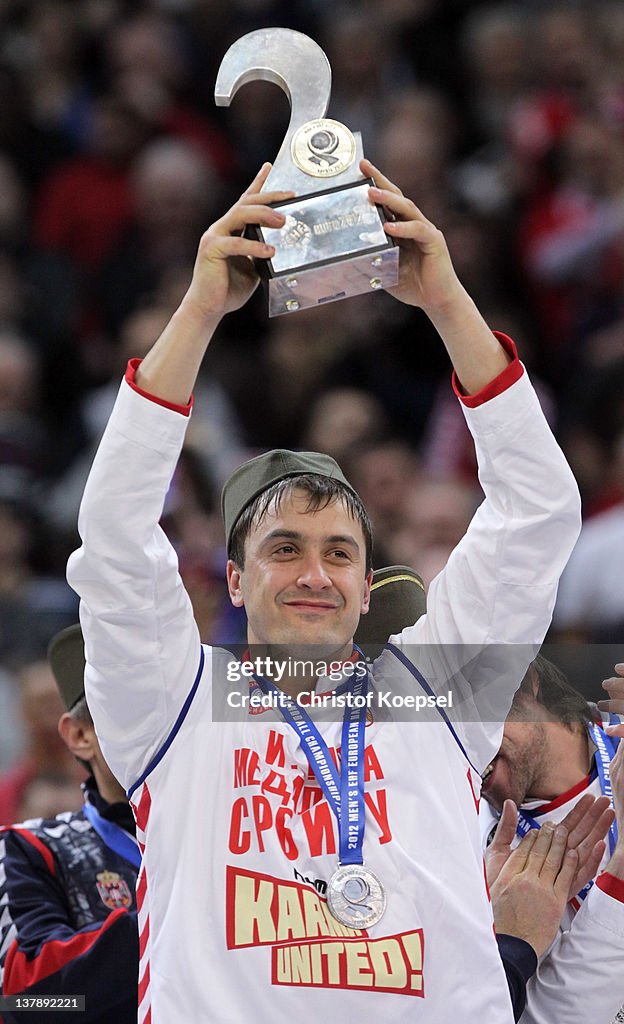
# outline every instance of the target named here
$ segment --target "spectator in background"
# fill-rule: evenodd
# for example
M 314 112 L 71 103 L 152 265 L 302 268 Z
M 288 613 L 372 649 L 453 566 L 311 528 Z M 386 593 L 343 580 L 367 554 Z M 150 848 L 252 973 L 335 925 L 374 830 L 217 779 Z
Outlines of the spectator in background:
M 54 565 L 55 545 L 44 531 L 43 516 L 39 513 L 37 497 L 53 457 L 40 404 L 41 383 L 40 361 L 34 347 L 13 330 L 0 328 L 0 660 L 11 667 L 30 658 L 38 657 L 45 648 L 52 633 L 75 619 L 77 606 L 72 592 L 65 582 L 62 565 Z
M 378 135 L 387 115 L 386 103 L 392 92 L 409 73 L 404 65 L 399 72 L 397 65 L 397 53 L 379 5 L 364 4 L 358 5 L 331 5 L 325 14 L 322 41 L 332 68 L 332 109 L 336 118 L 362 134 L 367 154 L 383 153 L 384 166 L 388 166 L 387 155 L 379 145 Z M 387 170 L 391 177 L 394 170 Z
M 36 352 L 18 332 L 0 328 L 0 467 L 13 467 L 22 470 L 25 477 L 35 478 L 44 468 L 45 458 L 45 427 L 38 413 L 38 399 L 40 388 L 40 367 Z
M 83 52 L 84 22 L 75 6 L 59 0 L 42 0 L 26 9 L 21 38 L 25 53 L 26 78 L 31 108 L 35 122 L 57 128 L 77 147 L 81 146 L 90 114 L 90 99 L 85 86 L 81 64 Z
M 209 166 L 214 167 L 219 178 L 226 179 L 236 171 L 237 159 L 229 141 L 216 124 L 213 104 L 202 103 L 200 111 L 189 101 L 191 70 L 189 55 L 192 44 L 192 29 L 179 19 L 175 21 L 164 12 L 152 9 L 130 14 L 114 22 L 104 36 L 104 57 L 106 74 L 120 99 L 135 111 L 136 115 L 149 126 L 153 135 L 172 138 L 187 143 L 200 152 Z M 205 67 L 202 62 L 201 74 L 205 76 Z
M 9 253 L 17 253 L 22 249 L 23 237 L 25 227 L 26 207 L 27 194 L 15 164 L 4 152 L 0 157 L 0 243 Z M 6 313 L 0 307 L 0 322 L 6 324 Z
M 361 497 L 367 509 L 373 526 L 374 564 L 387 564 L 392 560 L 387 551 L 387 546 L 394 534 L 403 526 L 403 511 L 408 491 L 415 486 L 420 478 L 420 464 L 417 454 L 402 440 L 392 437 L 374 444 L 364 446 L 351 452 L 345 463 L 348 477 Z
M 310 407 L 307 424 L 303 429 L 301 446 L 307 450 L 323 452 L 330 455 L 340 462 L 349 456 L 351 450 L 366 442 L 373 442 L 383 434 L 385 426 L 384 412 L 379 402 L 367 392 L 352 388 L 335 388 L 324 391 Z
M 47 819 L 54 818 L 59 812 L 60 807 L 76 808 L 76 784 L 75 780 L 55 775 L 42 775 L 36 777 L 26 785 L 18 808 L 17 817 L 19 821 L 29 821 L 35 819 Z
M 17 762 L 24 750 L 25 744 L 24 726 L 19 705 L 19 683 L 14 673 L 4 666 L 5 658 L 0 656 L 0 703 L 0 777 L 11 770 Z
M 398 527 L 386 543 L 392 561 L 416 566 L 427 588 L 431 581 L 445 566 L 450 554 L 464 534 L 481 499 L 481 493 L 475 485 L 458 479 L 429 479 L 422 477 L 406 491 L 402 511 L 402 516 Z
M 566 634 L 572 634 L 577 642 L 601 643 L 621 641 L 624 627 L 624 588 L 622 584 L 624 569 L 624 500 L 584 522 L 579 539 L 560 582 L 553 622 L 560 638 Z M 624 487 L 624 434 L 620 436 L 616 460 L 622 472 L 622 482 Z
M 624 146 L 620 132 L 589 114 L 577 118 L 561 147 L 561 178 L 556 188 L 527 211 L 521 226 L 521 240 L 524 263 L 551 347 L 564 349 L 557 359 L 560 365 L 574 353 L 573 343 L 583 337 L 589 323 L 596 321 L 605 303 L 608 310 L 619 293 L 624 268 Z
M 167 497 L 162 520 L 163 528 L 175 547 L 179 562 L 180 573 L 189 594 L 200 635 L 206 642 L 228 644 L 245 642 L 245 619 L 243 614 L 231 604 L 224 578 L 227 556 L 223 541 L 221 516 L 218 498 L 219 490 L 210 474 L 201 450 L 193 443 L 185 442 Z
M 468 81 L 468 107 L 475 137 L 484 149 L 479 148 L 481 158 L 501 156 L 501 147 L 505 143 L 510 114 L 516 104 L 525 94 L 530 82 L 530 49 L 528 44 L 529 20 L 522 6 L 516 3 L 481 4 L 470 12 L 460 27 L 460 40 L 464 65 Z
M 440 91 L 422 87 L 395 91 L 386 103 L 384 120 L 376 138 L 375 149 L 388 167 L 388 173 L 393 180 L 402 180 L 406 194 L 417 195 L 423 208 L 434 209 L 437 220 L 445 225 L 448 214 L 448 179 L 455 140 L 455 124 L 451 105 Z
M 28 481 L 4 467 L 0 475 L 0 659 L 12 668 L 28 659 L 37 658 L 53 633 L 76 617 L 77 605 L 73 595 L 60 571 L 39 572 L 35 565 L 36 548 L 44 543 L 43 530 L 34 512 Z M 54 551 L 47 551 L 48 557 L 52 558 Z
M 160 138 L 146 145 L 133 164 L 130 179 L 135 216 L 109 254 L 100 276 L 100 299 L 105 327 L 113 334 L 119 330 L 124 320 L 155 292 L 162 275 L 170 268 L 191 267 L 194 257 L 193 242 L 205 224 L 210 221 L 218 195 L 216 171 L 198 148 L 190 143 L 172 138 Z
M 45 181 L 39 191 L 35 213 L 34 240 L 37 247 L 67 259 L 77 275 L 98 270 L 118 243 L 134 212 L 134 204 L 129 175 L 130 164 L 148 137 L 148 126 L 128 104 L 109 94 L 100 97 L 94 102 L 80 153 L 58 165 Z
M 69 307 L 64 310 L 64 326 L 72 331 L 73 345 L 69 344 L 72 360 L 77 358 L 87 380 L 98 380 L 106 350 L 106 338 L 102 336 L 102 318 L 98 282 L 102 268 L 119 244 L 133 217 L 135 202 L 130 177 L 131 163 L 148 137 L 148 127 L 129 105 L 109 93 L 93 101 L 81 152 L 56 167 L 42 184 L 37 197 L 34 214 L 34 241 L 40 255 L 35 275 L 43 317 L 45 308 L 64 298 Z M 67 349 L 69 340 L 65 335 L 57 343 Z M 57 298 L 58 279 L 64 283 L 61 295 Z
M 58 803 L 54 809 L 54 814 L 66 810 L 78 810 L 82 804 L 79 783 L 84 777 L 84 771 L 77 766 L 60 737 L 57 728 L 63 707 L 50 666 L 45 660 L 37 660 L 23 666 L 17 673 L 21 694 L 21 711 L 26 735 L 25 748 L 19 761 L 0 778 L 0 824 L 9 824 L 22 818 L 22 806 L 27 810 L 34 799 L 42 800 L 41 788 L 38 795 L 33 788 L 36 782 L 57 785 Z M 73 787 L 73 801 L 68 801 L 67 786 Z M 50 809 L 49 792 L 46 796 L 47 809 Z
M 249 341 L 234 337 L 231 344 L 216 349 L 213 365 L 219 378 L 229 390 L 242 423 L 249 448 L 266 448 L 280 440 L 294 448 L 302 446 L 302 409 L 307 410 L 324 391 L 346 376 L 340 365 L 352 352 L 366 360 L 368 348 L 374 344 L 378 322 L 374 296 L 364 296 L 360 316 L 353 317 L 348 303 L 334 303 L 299 312 L 297 317 L 281 316 L 268 323 L 262 306 L 264 320 L 259 338 Z M 258 416 L 257 397 L 262 396 L 262 417 Z M 358 387 L 350 381 L 349 388 Z
M 74 537 L 80 501 L 91 463 L 119 390 L 119 379 L 131 358 L 142 359 L 170 319 L 171 310 L 156 304 L 148 304 L 131 313 L 123 323 L 115 350 L 111 354 L 110 381 L 86 394 L 81 404 L 81 426 L 85 441 L 84 448 L 67 470 L 47 491 L 45 505 L 48 520 L 66 535 Z M 226 391 L 214 380 L 201 380 L 196 391 L 194 413 L 187 444 L 194 449 L 212 486 L 220 487 L 223 481 L 244 456 L 241 428 Z

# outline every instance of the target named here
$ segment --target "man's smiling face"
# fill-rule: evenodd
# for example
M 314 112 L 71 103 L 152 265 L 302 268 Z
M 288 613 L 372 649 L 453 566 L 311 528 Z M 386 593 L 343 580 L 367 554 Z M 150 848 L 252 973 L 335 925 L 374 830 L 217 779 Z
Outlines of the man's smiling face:
M 364 534 L 360 523 L 352 517 L 342 501 L 336 500 L 314 511 L 309 510 L 309 496 L 305 491 L 295 490 L 282 496 L 278 507 L 271 506 L 258 524 L 252 526 L 245 542 L 245 558 L 243 571 L 230 559 L 227 569 L 228 586 L 232 603 L 238 607 L 244 606 L 248 617 L 248 637 L 250 644 L 284 644 L 291 651 L 315 644 L 317 657 L 337 659 L 351 655 L 353 636 L 361 614 L 368 610 L 371 574 L 367 572 Z

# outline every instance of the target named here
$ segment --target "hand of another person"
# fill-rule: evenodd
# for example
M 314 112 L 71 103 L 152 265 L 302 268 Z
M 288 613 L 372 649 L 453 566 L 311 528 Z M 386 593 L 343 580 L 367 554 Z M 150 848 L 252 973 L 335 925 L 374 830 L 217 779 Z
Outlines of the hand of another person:
M 576 804 L 561 823 L 568 832 L 567 847 L 578 852 L 577 868 L 570 884 L 569 899 L 577 894 L 597 872 L 606 848 L 605 838 L 614 819 L 614 813 L 606 796 L 596 798 L 586 793 Z M 486 870 L 488 885 L 492 887 L 511 854 L 511 845 L 516 834 L 517 812 L 514 802 L 508 799 L 504 805 L 498 827 L 493 840 L 486 852 Z
M 567 848 L 568 830 L 563 826 L 546 822 L 540 830 L 532 829 L 510 855 L 500 871 L 491 889 L 491 894 L 495 925 L 498 933 L 517 936 L 530 944 L 539 958 L 550 946 L 557 933 L 578 863 L 578 852 Z
M 607 679 L 602 682 L 602 687 L 609 693 L 609 699 L 598 701 L 597 706 L 602 711 L 616 714 L 624 719 L 624 663 L 619 663 L 614 666 L 615 676 Z M 609 735 L 622 738 L 624 735 L 624 722 L 618 725 L 605 726 L 605 732 Z
M 517 824 L 517 806 L 511 799 L 505 799 L 500 818 L 493 838 L 485 853 L 486 875 L 488 886 L 491 889 L 499 874 L 512 852 L 512 844 L 516 836 Z

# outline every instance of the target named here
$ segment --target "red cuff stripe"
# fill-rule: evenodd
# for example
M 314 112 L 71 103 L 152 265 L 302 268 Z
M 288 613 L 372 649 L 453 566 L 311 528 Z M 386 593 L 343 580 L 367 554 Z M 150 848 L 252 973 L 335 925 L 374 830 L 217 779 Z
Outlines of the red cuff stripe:
M 88 952 L 107 929 L 111 927 L 120 916 L 128 913 L 124 908 L 119 908 L 111 913 L 99 928 L 85 932 L 78 933 L 67 940 L 52 940 L 43 944 L 35 959 L 29 960 L 19 949 L 17 939 L 12 943 L 7 954 L 3 982 L 3 993 L 7 995 L 18 994 L 59 971 L 67 964 Z
M 188 417 L 190 413 L 193 403 L 193 397 L 192 395 L 187 405 L 182 405 L 176 404 L 150 394 L 139 387 L 135 382 L 135 377 L 136 371 L 142 360 L 137 358 L 129 360 L 125 376 L 126 381 L 131 388 L 137 393 L 143 397 L 159 405 Z
M 13 827 L 10 830 L 18 834 L 32 845 L 40 854 L 43 858 L 50 873 L 55 877 L 55 866 L 52 853 L 48 847 L 37 837 L 26 829 Z
M 607 894 L 620 902 L 624 902 L 624 881 L 605 870 L 596 880 L 596 885 Z
M 494 335 L 512 360 L 502 372 L 479 391 L 472 395 L 465 395 L 455 372 L 452 377 L 452 385 L 456 395 L 467 408 L 476 408 L 505 391 L 515 383 L 524 374 L 524 369 L 518 357 L 516 346 L 512 339 L 506 335 L 495 331 Z

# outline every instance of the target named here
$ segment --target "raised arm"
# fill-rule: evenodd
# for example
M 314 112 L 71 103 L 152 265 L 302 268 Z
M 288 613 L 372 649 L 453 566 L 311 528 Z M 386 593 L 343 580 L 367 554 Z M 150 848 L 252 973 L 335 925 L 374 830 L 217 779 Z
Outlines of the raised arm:
M 266 164 L 242 198 L 202 236 L 191 284 L 176 313 L 142 364 L 131 363 L 90 473 L 80 511 L 78 526 L 83 545 L 69 558 L 67 579 L 81 598 L 80 613 L 86 652 L 85 690 L 105 758 L 124 787 L 130 790 L 172 737 L 193 687 L 198 684 L 202 659 L 199 637 L 190 601 L 179 576 L 177 556 L 159 524 L 167 491 L 181 450 L 190 413 L 190 397 L 205 350 L 222 316 L 246 302 L 259 281 L 251 257 L 269 257 L 273 250 L 242 237 L 241 231 L 251 222 L 275 225 L 281 217 L 264 203 L 282 199 L 291 193 L 259 193 L 270 168 Z
M 392 292 L 399 301 L 421 308 L 431 320 L 447 350 L 454 369 L 453 385 L 475 442 L 480 481 L 485 497 L 466 533 L 449 558 L 446 567 L 430 584 L 426 615 L 400 635 L 405 658 L 419 666 L 429 685 L 440 694 L 454 693 L 454 723 L 473 764 L 482 770 L 498 748 L 502 726 L 514 693 L 543 640 L 550 623 L 559 579 L 580 531 L 580 499 L 573 475 L 551 432 L 512 341 L 491 331 L 457 277 L 442 233 L 373 165 L 363 160 L 362 171 L 374 176 L 378 187 L 371 188 L 370 200 L 382 204 L 390 217 L 384 228 L 401 246 L 399 284 Z
M 390 217 L 384 228 L 400 245 L 400 283 L 392 292 L 399 301 L 421 308 L 431 320 L 447 350 L 454 369 L 454 386 L 476 444 L 480 481 L 487 499 L 478 511 L 466 535 L 451 556 L 446 570 L 433 582 L 428 599 L 428 613 L 411 642 L 454 644 L 513 643 L 532 645 L 542 642 L 550 621 L 558 581 L 580 530 L 580 502 L 575 480 L 547 424 L 512 341 L 491 331 L 456 275 L 442 232 L 369 161 L 361 162 L 363 172 L 374 177 L 378 187 L 370 189 L 370 200 L 382 204 Z

